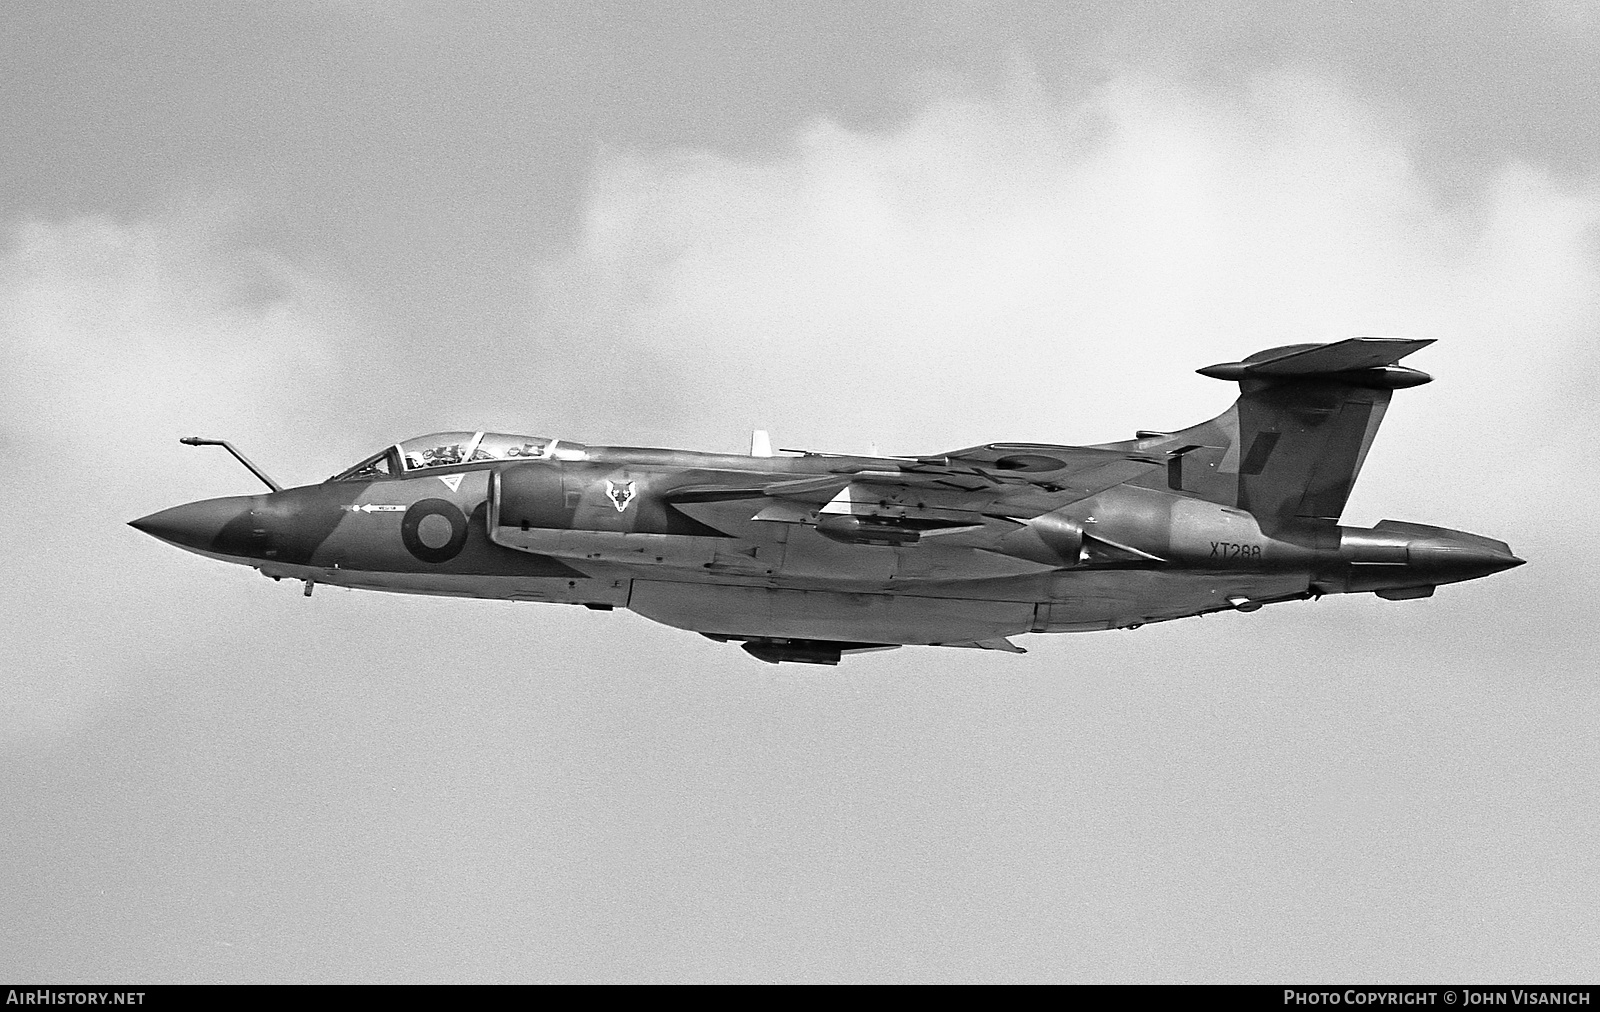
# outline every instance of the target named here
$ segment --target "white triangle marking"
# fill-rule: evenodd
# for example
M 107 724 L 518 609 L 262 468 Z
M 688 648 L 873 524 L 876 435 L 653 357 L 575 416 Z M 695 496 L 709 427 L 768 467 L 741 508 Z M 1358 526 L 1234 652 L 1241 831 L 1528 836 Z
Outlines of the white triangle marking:
M 830 502 L 823 506 L 819 512 L 823 514 L 853 514 L 852 487 L 848 485 L 840 490 Z
M 449 487 L 452 492 L 457 492 L 460 484 L 465 476 L 461 474 L 446 476 L 435 476 L 441 481 Z

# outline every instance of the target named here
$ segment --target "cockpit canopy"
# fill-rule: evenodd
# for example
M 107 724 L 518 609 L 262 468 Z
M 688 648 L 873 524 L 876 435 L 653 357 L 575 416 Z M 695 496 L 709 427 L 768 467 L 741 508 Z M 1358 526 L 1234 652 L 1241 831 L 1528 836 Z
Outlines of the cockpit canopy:
M 584 459 L 587 455 L 584 446 L 540 437 L 479 431 L 475 432 L 442 432 L 412 438 L 387 448 L 329 480 L 372 480 L 434 468 L 507 460 L 536 459 Z

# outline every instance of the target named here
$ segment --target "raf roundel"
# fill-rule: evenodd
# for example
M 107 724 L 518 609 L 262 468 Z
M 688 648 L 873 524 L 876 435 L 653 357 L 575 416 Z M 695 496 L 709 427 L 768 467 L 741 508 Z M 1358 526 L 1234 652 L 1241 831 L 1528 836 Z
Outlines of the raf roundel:
M 424 562 L 436 564 L 448 561 L 460 553 L 467 539 L 468 529 L 466 518 L 458 507 L 447 500 L 431 498 L 419 501 L 407 509 L 401 524 L 401 535 L 403 542 L 412 555 Z

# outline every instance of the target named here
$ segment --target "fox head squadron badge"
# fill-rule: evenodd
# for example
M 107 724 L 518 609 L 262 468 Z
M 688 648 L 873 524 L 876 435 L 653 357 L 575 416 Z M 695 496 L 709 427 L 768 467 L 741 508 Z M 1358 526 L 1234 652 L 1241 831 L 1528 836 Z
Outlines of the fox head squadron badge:
M 607 478 L 606 483 L 608 497 L 619 513 L 624 512 L 636 494 L 634 480 L 628 480 L 615 483 Z

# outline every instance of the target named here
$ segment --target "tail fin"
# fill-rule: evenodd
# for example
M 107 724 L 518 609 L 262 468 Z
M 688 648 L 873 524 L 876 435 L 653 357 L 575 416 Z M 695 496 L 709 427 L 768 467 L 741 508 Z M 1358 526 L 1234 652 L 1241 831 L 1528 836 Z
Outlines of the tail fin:
M 1431 340 L 1361 337 L 1323 345 L 1298 345 L 1261 351 L 1240 362 L 1221 364 L 1198 370 L 1204 376 L 1239 381 L 1242 395 L 1231 409 L 1220 417 L 1160 439 L 1177 447 L 1178 462 L 1168 467 L 1169 487 L 1248 510 L 1270 529 L 1303 521 L 1337 522 L 1394 390 L 1430 382 L 1428 374 L 1396 365 L 1399 359 L 1430 344 Z

